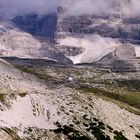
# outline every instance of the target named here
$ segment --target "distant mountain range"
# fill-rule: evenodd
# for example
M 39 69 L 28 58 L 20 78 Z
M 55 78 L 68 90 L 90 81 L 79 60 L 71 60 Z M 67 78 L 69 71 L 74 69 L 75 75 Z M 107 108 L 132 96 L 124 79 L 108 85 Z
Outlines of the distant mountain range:
M 67 2 L 63 0 L 59 5 L 57 13 L 50 14 L 42 16 L 33 15 L 18 16 L 10 21 L 0 21 L 0 33 L 1 31 L 0 40 L 0 52 L 2 56 L 12 56 L 17 57 L 32 58 L 49 59 L 60 62 L 65 63 L 87 63 L 100 62 L 107 56 L 111 53 L 115 54 L 117 51 L 117 57 L 114 55 L 110 58 L 111 60 L 106 59 L 106 61 L 111 62 L 114 60 L 123 60 L 134 59 L 140 57 L 140 18 L 137 16 L 133 17 L 123 16 L 119 11 L 114 13 L 101 15 L 93 14 L 85 15 L 87 14 L 79 15 L 71 15 L 67 14 L 67 8 L 71 5 L 72 1 Z M 115 9 L 121 8 L 116 3 L 113 5 Z

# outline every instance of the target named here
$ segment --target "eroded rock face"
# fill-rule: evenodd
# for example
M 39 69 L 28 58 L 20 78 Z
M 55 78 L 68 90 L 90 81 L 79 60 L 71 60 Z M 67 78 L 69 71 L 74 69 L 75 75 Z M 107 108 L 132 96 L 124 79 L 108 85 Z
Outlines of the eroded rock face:
M 75 12 L 75 16 L 69 15 L 65 15 L 69 4 L 73 2 L 71 1 L 70 1 L 64 4 L 64 1 L 63 1 L 60 8 L 59 12 L 57 28 L 57 39 L 58 43 L 61 42 L 67 38 L 71 38 L 72 37 L 76 39 L 77 38 L 84 38 L 88 36 L 96 35 L 96 34 L 102 37 L 103 39 L 110 38 L 115 39 L 113 40 L 117 42 L 112 47 L 112 49 L 116 47 L 117 51 L 118 50 L 117 44 L 119 44 L 118 46 L 121 46 L 118 52 L 122 51 L 121 55 L 125 55 L 126 56 L 121 56 L 120 59 L 127 56 L 124 54 L 126 53 L 128 58 L 129 55 L 129 60 L 131 56 L 131 60 L 133 55 L 134 54 L 131 55 L 128 51 L 129 47 L 128 43 L 133 44 L 135 44 L 139 45 L 140 43 L 140 21 L 138 16 L 136 17 L 131 18 L 127 16 L 123 15 L 119 12 L 120 7 L 121 6 L 114 2 L 114 8 L 118 9 L 118 12 L 117 12 L 113 14 L 109 14 L 105 15 L 106 14 L 98 15 L 77 15 L 77 17 Z M 100 54 L 97 60 L 95 58 L 94 54 L 93 57 L 90 57 L 90 61 L 86 59 L 85 61 L 82 61 L 79 63 L 86 62 L 92 62 L 96 61 L 100 59 Z M 84 52 L 79 52 L 79 56 L 78 54 L 73 61 L 78 63 L 80 62 L 76 60 L 80 58 L 78 57 Z M 136 52 L 137 56 L 139 56 L 138 50 L 136 49 L 135 51 L 135 45 L 130 49 L 130 52 L 133 47 L 133 53 Z M 106 54 L 107 49 L 107 47 L 104 52 L 104 56 L 108 55 L 113 52 L 112 51 L 112 50 Z M 94 52 L 94 49 L 92 49 L 96 46 L 94 42 L 93 43 L 93 47 L 91 48 L 90 46 L 90 52 Z M 62 49 L 63 44 L 59 43 L 61 44 L 58 44 L 58 49 Z M 84 49 L 89 47 L 88 42 L 84 47 Z M 77 44 L 74 46 L 77 46 L 81 47 L 81 43 L 80 41 L 78 45 Z M 70 50 L 73 45 L 68 45 Z M 71 58 L 73 56 L 69 54 L 68 56 Z M 129 4 L 129 0 L 125 2 Z M 104 46 L 104 44 L 100 44 L 100 46 Z M 88 56 L 89 52 L 85 55 Z M 109 48 L 111 47 L 108 44 Z M 125 49 L 126 47 L 126 52 L 125 53 Z M 127 47 L 124 46 L 128 46 L 128 49 Z
M 84 52 L 84 48 L 80 47 L 75 47 L 63 45 L 61 46 L 59 46 L 59 51 L 66 55 L 67 56 L 76 56 Z
M 107 37 L 118 38 L 122 40 L 128 40 L 130 41 L 131 39 L 136 40 L 140 40 L 139 33 L 140 35 L 140 22 L 138 19 L 140 18 L 132 18 L 134 19 L 128 18 L 123 18 L 118 15 L 110 16 L 103 16 L 105 17 L 97 16 L 86 16 L 70 17 L 64 18 L 61 20 L 60 20 L 58 28 L 59 26 L 59 31 L 67 32 L 81 34 L 98 34 L 104 37 Z
M 39 40 L 32 35 L 28 33 L 21 30 L 9 22 L 0 22 L 0 29 L 1 33 L 0 38 L 0 56 L 5 57 L 16 57 L 23 58 L 42 59 L 46 59 L 55 61 L 60 63 L 71 64 L 72 62 L 70 59 L 65 56 L 65 55 L 54 48 L 54 44 L 48 41 L 46 42 L 43 41 L 43 39 Z M 45 28 L 44 31 L 46 31 Z
M 66 15 L 66 9 L 72 1 L 67 1 L 63 0 L 65 1 L 61 1 L 60 5 L 58 8 L 58 12 L 51 14 L 42 16 L 32 15 L 28 15 L 15 17 L 12 21 L 15 25 L 17 27 L 23 31 L 28 33 L 35 37 L 38 42 L 33 44 L 27 43 L 27 40 L 23 42 L 24 46 L 28 46 L 27 49 L 27 56 L 34 55 L 38 57 L 56 59 L 65 63 L 71 63 L 70 59 L 75 63 L 90 63 L 98 61 L 102 58 L 109 56 L 116 51 L 117 55 L 119 59 L 130 58 L 132 59 L 136 52 L 136 57 L 140 57 L 140 46 L 139 48 L 140 40 L 140 21 L 138 16 L 133 18 L 122 16 L 119 12 L 112 14 L 99 16 L 95 15 L 80 15 L 74 16 L 70 15 Z M 32 53 L 31 54 L 30 48 L 34 50 L 34 46 L 41 51 Z M 15 43 L 10 43 L 10 46 L 15 49 Z M 115 8 L 119 9 L 119 5 L 114 4 Z M 0 54 L 3 54 L 4 49 L 0 49 Z M 40 43 L 46 42 L 46 47 Z M 4 48 L 3 42 L 0 48 Z M 4 30 L 1 30 L 1 34 L 3 34 Z M 96 38 L 95 36 L 99 36 L 101 38 Z M 6 42 L 6 38 L 2 41 Z M 106 40 L 111 40 L 110 43 Z M 17 44 L 20 46 L 21 43 Z M 133 52 L 133 54 L 130 53 Z
M 113 52 L 112 52 L 103 57 L 100 61 L 104 62 L 105 63 L 109 62 L 107 61 L 118 60 L 127 60 L 134 59 L 136 56 L 135 50 L 134 46 L 129 45 L 125 44 L 122 45 L 117 47 L 116 48 Z
M 16 25 L 24 31 L 36 36 L 45 37 L 48 39 L 53 41 L 53 40 L 55 36 L 57 25 L 57 18 L 58 18 L 56 13 L 55 13 L 53 14 L 52 14 L 44 16 L 31 15 L 23 16 L 19 16 L 12 20 Z
M 119 44 L 120 47 L 123 51 L 123 55 L 127 54 L 127 57 L 129 53 L 127 47 L 126 48 L 126 53 L 125 51 L 124 53 L 125 49 L 123 46 L 128 46 L 127 43 L 140 45 L 140 22 L 139 17 L 129 18 L 131 17 L 122 16 L 119 12 L 114 14 L 98 16 L 96 15 L 76 15 L 78 16 L 65 15 L 66 13 L 66 9 L 68 6 L 72 1 L 69 1 L 61 0 L 60 5 L 58 8 L 58 13 L 51 14 L 39 17 L 40 16 L 35 15 L 19 16 L 12 20 L 15 24 L 17 26 L 21 29 L 33 35 L 37 36 L 39 40 L 44 41 L 51 41 L 53 45 L 54 43 L 56 49 L 61 52 L 69 58 L 75 63 L 82 63 L 84 62 L 89 63 L 100 60 L 100 55 L 99 57 L 95 59 L 95 56 L 91 57 L 90 55 L 90 61 L 89 59 L 81 60 L 83 61 L 77 59 L 79 59 L 79 55 L 83 54 L 84 53 L 84 57 L 82 58 L 84 59 L 85 55 L 88 56 L 88 53 L 85 54 L 84 52 L 88 49 L 88 45 L 81 46 L 81 42 L 73 45 L 59 43 L 70 37 L 72 37 L 75 39 L 79 38 L 83 38 L 83 39 L 89 36 L 95 35 L 99 35 L 100 36 L 104 39 L 110 38 L 117 42 L 113 45 L 115 46 L 109 46 L 109 48 L 111 47 L 112 49 L 116 47 L 116 44 Z M 93 43 L 93 47 L 90 46 L 90 52 L 94 52 L 94 41 Z M 104 56 L 108 55 L 108 54 L 112 53 L 112 50 L 106 54 L 107 49 L 106 47 Z M 114 4 L 115 8 L 116 8 L 120 9 L 118 4 Z M 104 47 L 104 43 L 99 45 Z M 139 57 L 139 52 L 135 54 Z M 135 46 L 134 45 L 133 48 L 133 53 L 135 48 Z M 138 49 L 135 50 L 136 51 L 138 51 Z M 131 53 L 130 56 L 131 58 Z
M 137 46 L 140 42 L 140 37 L 139 39 L 140 33 L 140 23 L 138 19 L 138 18 L 131 19 L 129 18 L 122 18 L 118 15 L 119 16 L 98 17 L 94 16 L 87 16 L 71 17 L 60 19 L 58 25 L 58 37 L 60 40 L 64 40 L 69 36 L 71 36 L 77 38 L 77 36 L 81 37 L 82 36 L 90 36 L 94 34 L 97 34 L 104 38 L 114 38 L 112 39 L 116 40 L 117 44 L 122 43 L 120 46 L 121 46 L 119 50 L 122 49 L 123 53 L 122 56 L 122 60 L 125 54 L 130 55 L 129 58 L 131 57 L 131 54 L 127 51 L 130 49 L 130 53 L 133 47 L 133 53 L 137 53 L 135 51 L 135 45 L 132 45 L 134 46 L 130 48 L 129 45 L 126 44 L 128 43 L 137 44 Z M 61 48 L 61 43 L 60 46 L 57 48 Z M 93 46 L 94 48 L 94 44 L 93 42 Z M 134 54 L 132 55 L 133 57 L 134 55 Z M 79 46 L 81 45 L 80 43 Z

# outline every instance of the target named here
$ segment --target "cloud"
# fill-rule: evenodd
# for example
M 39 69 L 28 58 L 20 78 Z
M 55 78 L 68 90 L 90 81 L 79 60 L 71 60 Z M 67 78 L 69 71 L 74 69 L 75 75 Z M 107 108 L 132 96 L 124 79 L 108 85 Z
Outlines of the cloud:
M 24 15 L 32 13 L 40 15 L 49 13 L 54 12 L 58 11 L 57 10 L 57 8 L 59 4 L 59 0 L 0 0 L 0 17 L 11 18 L 12 18 L 18 15 Z
M 24 15 L 33 13 L 39 15 L 47 14 L 52 12 L 56 12 L 57 11 L 57 7 L 62 5 L 62 7 L 64 6 L 66 10 L 65 15 L 64 13 L 65 16 L 72 15 L 70 16 L 89 15 L 104 15 L 118 13 L 122 14 L 125 16 L 139 16 L 140 14 L 140 0 L 0 0 L 0 17 L 11 18 L 12 18 L 18 15 Z
M 69 15 L 72 16 L 86 15 L 106 15 L 118 13 L 123 15 L 126 16 L 139 16 L 140 14 L 140 0 L 71 0 L 71 4 L 70 2 L 69 5 L 65 5 L 65 7 L 66 11 L 64 15 L 67 16 Z
M 131 17 L 136 16 L 140 16 L 140 0 L 127 0 L 127 3 L 122 3 L 121 7 L 122 5 L 122 13 L 126 16 L 130 16 Z
M 74 1 L 70 3 L 68 7 L 66 7 L 66 13 L 64 14 L 71 15 L 76 15 L 91 14 L 100 15 L 104 13 L 105 14 L 113 12 L 111 8 L 112 1 L 108 0 L 85 0 L 87 1 L 83 0 L 76 0 L 78 1 Z

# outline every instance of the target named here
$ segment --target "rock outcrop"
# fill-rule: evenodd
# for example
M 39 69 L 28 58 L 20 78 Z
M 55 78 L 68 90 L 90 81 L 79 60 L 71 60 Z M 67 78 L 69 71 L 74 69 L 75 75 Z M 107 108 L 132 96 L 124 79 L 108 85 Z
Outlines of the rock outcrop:
M 58 8 L 58 12 L 42 16 L 32 15 L 16 16 L 12 21 L 15 25 L 17 27 L 24 32 L 31 34 L 35 38 L 37 42 L 33 45 L 24 44 L 29 47 L 27 51 L 30 54 L 30 48 L 35 48 L 32 46 L 42 46 L 37 48 L 41 49 L 41 54 L 31 54 L 40 57 L 43 55 L 42 59 L 48 56 L 54 60 L 55 58 L 59 59 L 59 62 L 64 60 L 64 62 L 68 63 L 72 63 L 67 59 L 71 59 L 75 63 L 90 63 L 98 61 L 103 57 L 110 56 L 110 54 L 116 50 L 118 50 L 119 45 L 119 52 L 121 52 L 121 58 L 129 55 L 131 48 L 135 49 L 136 57 L 140 56 L 139 50 L 140 40 L 140 21 L 138 16 L 133 17 L 131 18 L 127 16 L 123 15 L 119 12 L 120 5 L 115 2 L 113 5 L 118 10 L 116 13 L 99 15 L 89 14 L 91 15 L 71 15 L 67 14 L 67 8 L 71 5 L 72 1 L 61 0 Z M 42 43 L 46 42 L 46 47 L 39 45 L 40 41 Z M 130 46 L 126 44 L 130 44 L 131 47 L 129 53 L 128 51 L 129 47 L 122 47 L 125 46 Z M 0 51 L 1 55 L 4 50 L 2 49 Z M 96 35 L 101 37 L 95 39 Z M 2 48 L 5 46 L 2 43 L 1 48 Z M 112 43 L 107 42 L 108 39 Z M 50 50 L 48 52 L 48 45 Z M 14 47 L 15 44 L 11 46 Z M 60 59 L 58 58 L 60 54 Z M 131 57 L 131 53 L 129 57 Z M 108 48 L 107 46 L 108 43 Z M 53 49 L 53 54 L 52 52 Z
M 0 41 L 0 55 L 6 57 L 14 57 L 25 58 L 40 59 L 44 59 L 53 60 L 59 62 L 59 63 L 72 64 L 72 61 L 68 58 L 62 53 L 54 48 L 54 44 L 49 42 L 50 41 L 45 42 L 42 40 L 38 40 L 37 38 L 30 34 L 24 31 L 23 31 L 16 26 L 13 25 L 13 23 L 7 22 L 1 22 L 0 25 L 1 25 L 0 32 L 1 30 Z M 44 31 L 46 31 L 45 28 Z M 30 20 L 32 21 L 31 18 Z M 50 34 L 52 33 L 47 33 Z M 40 35 L 41 37 L 41 34 Z
M 38 37 L 39 40 L 44 41 L 48 41 L 55 45 L 55 49 L 56 49 L 61 52 L 69 58 L 75 63 L 89 63 L 97 61 L 101 59 L 101 58 L 100 54 L 98 58 L 93 55 L 93 57 L 90 56 L 90 60 L 88 59 L 84 59 L 85 56 L 88 56 L 88 50 L 93 53 L 95 48 L 94 41 L 93 43 L 93 47 L 89 46 L 88 42 L 84 45 L 83 46 L 82 41 L 77 44 L 75 44 L 72 39 L 71 41 L 71 45 L 70 43 L 63 43 L 66 39 L 71 38 L 75 39 L 80 38 L 83 40 L 89 37 L 89 36 L 98 35 L 104 39 L 106 39 L 105 40 L 109 38 L 113 39 L 116 44 L 114 44 L 114 46 L 109 44 L 109 48 L 115 49 L 113 48 L 119 49 L 115 47 L 117 46 L 121 46 L 119 50 L 123 51 L 123 55 L 127 54 L 128 57 L 127 51 L 127 47 L 126 47 L 126 51 L 124 54 L 125 48 L 122 46 L 128 46 L 127 44 L 132 44 L 133 50 L 135 49 L 136 45 L 138 45 L 139 47 L 140 41 L 140 22 L 139 17 L 129 18 L 131 17 L 123 16 L 120 12 L 116 13 L 107 15 L 80 15 L 74 16 L 70 15 L 66 15 L 67 9 L 71 3 L 73 1 L 69 1 L 61 0 L 60 4 L 58 8 L 58 12 L 56 13 L 43 16 L 31 15 L 23 16 L 19 16 L 12 20 L 15 24 L 17 26 L 21 29 L 37 37 Z M 108 48 L 106 48 L 103 57 L 112 53 L 112 50 L 108 52 Z M 114 3 L 114 7 L 118 10 L 120 5 Z M 138 49 L 136 49 L 135 52 L 137 57 L 139 57 L 139 52 L 137 53 Z M 83 55 L 84 53 L 84 57 L 82 57 L 82 62 L 80 59 L 79 61 L 79 56 Z M 101 44 L 99 45 L 103 47 L 103 49 L 105 44 Z
M 43 37 L 48 38 L 46 39 L 52 41 L 54 40 L 57 27 L 57 18 L 58 18 L 56 13 L 52 14 L 51 14 L 44 16 L 31 15 L 23 16 L 19 16 L 15 18 L 12 20 L 16 25 L 18 27 L 24 31 L 29 33 L 35 36 Z

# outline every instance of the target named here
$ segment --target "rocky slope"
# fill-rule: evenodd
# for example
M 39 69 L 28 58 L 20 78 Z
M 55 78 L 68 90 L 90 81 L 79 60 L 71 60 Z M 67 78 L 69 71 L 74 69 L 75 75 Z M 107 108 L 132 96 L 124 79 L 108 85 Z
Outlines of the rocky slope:
M 58 9 L 57 13 L 40 16 L 33 14 L 30 15 L 18 16 L 11 20 L 0 20 L 0 140 L 95 140 L 140 140 L 140 57 L 140 21 L 138 16 L 132 18 L 122 15 L 119 11 L 121 7 L 115 3 L 114 7 L 118 11 L 111 14 L 104 14 L 100 15 L 88 14 L 71 13 L 68 8 L 70 7 L 74 8 L 73 2 L 80 2 L 80 0 L 61 0 Z M 131 1 L 125 0 L 126 3 Z
M 38 89 L 42 90 L 44 89 L 43 85 L 39 83 L 39 80 L 37 83 L 37 79 L 33 76 L 29 76 L 28 74 L 25 74 L 20 71 L 16 69 L 14 69 L 16 68 L 5 61 L 0 59 L 0 75 L 1 79 L 0 84 L 1 85 L 0 88 L 0 93 L 3 94 L 8 93 L 6 94 L 13 93 L 26 93 L 30 92 L 29 93 L 33 91 L 36 92 L 38 91 Z
M 85 66 L 78 66 L 66 67 L 61 65 L 51 64 L 44 65 L 44 63 L 40 63 L 40 66 L 34 65 L 28 61 L 19 60 L 20 64 L 16 64 L 16 68 L 4 61 L 0 61 L 0 69 L 3 73 L 0 74 L 0 83 L 2 83 L 0 87 L 3 92 L 0 96 L 0 116 L 1 126 L 0 137 L 4 140 L 15 140 L 13 139 L 22 140 L 28 140 L 38 139 L 42 140 L 46 139 L 51 140 L 81 139 L 91 140 L 96 139 L 116 140 L 119 139 L 138 140 L 140 132 L 140 116 L 134 114 L 139 114 L 139 100 L 131 101 L 124 97 L 130 97 L 128 90 L 137 98 L 139 98 L 139 88 L 138 86 L 132 86 L 133 90 L 126 83 L 126 90 L 121 85 L 121 81 L 134 80 L 138 81 L 139 73 L 129 73 L 125 75 L 121 74 L 115 74 L 103 72 L 93 69 L 93 67 Z M 13 88 L 9 92 L 7 89 L 7 76 L 12 80 L 8 80 L 8 85 L 12 86 L 16 88 L 20 86 L 18 91 Z M 116 89 L 112 93 L 113 86 L 115 86 L 118 85 Z M 69 76 L 71 76 L 73 80 L 69 80 Z M 10 60 L 14 65 L 14 61 Z M 5 77 L 5 82 L 2 81 Z M 5 72 L 1 69 L 7 70 Z M 120 81 L 116 82 L 118 78 Z M 109 84 L 105 81 L 111 82 Z M 115 97 L 116 93 L 118 98 Z M 135 105 L 138 109 L 134 108 Z M 117 89 L 120 93 L 118 94 Z M 129 105 L 130 103 L 133 107 Z M 23 91 L 21 87 L 23 87 Z
M 73 62 L 70 60 L 64 55 L 60 52 L 58 50 L 54 49 L 54 45 L 48 42 L 40 41 L 31 35 L 25 32 L 13 25 L 14 24 L 8 21 L 1 21 L 0 24 L 0 54 L 1 56 L 10 57 L 18 57 L 22 58 L 45 59 L 57 61 L 62 63 L 66 63 L 68 64 Z
M 64 50 L 75 50 L 72 48 L 76 48 L 79 49 L 80 47 L 79 55 L 75 54 L 67 53 L 67 56 L 72 59 L 74 63 L 92 62 L 97 61 L 102 57 L 114 52 L 114 50 L 122 49 L 123 52 L 123 46 L 129 46 L 130 44 L 133 48 L 133 54 L 135 50 L 136 55 L 132 55 L 129 53 L 127 51 L 128 48 L 126 47 L 127 57 L 127 58 L 131 59 L 136 57 L 139 57 L 139 40 L 140 40 L 139 36 L 140 28 L 139 23 L 140 25 L 139 17 L 132 18 L 126 17 L 121 16 L 120 13 L 116 14 L 106 15 L 100 16 L 94 15 L 86 16 L 88 15 L 75 16 L 71 16 L 63 17 L 64 14 L 65 16 L 65 9 L 61 8 L 63 12 L 59 14 L 58 26 L 57 39 L 58 44 L 57 46 L 61 51 L 65 53 L 66 51 Z M 122 53 L 118 54 L 121 55 L 122 59 L 124 59 Z M 95 37 L 98 36 L 100 37 Z M 102 54 L 101 52 L 102 49 Z

